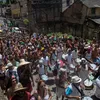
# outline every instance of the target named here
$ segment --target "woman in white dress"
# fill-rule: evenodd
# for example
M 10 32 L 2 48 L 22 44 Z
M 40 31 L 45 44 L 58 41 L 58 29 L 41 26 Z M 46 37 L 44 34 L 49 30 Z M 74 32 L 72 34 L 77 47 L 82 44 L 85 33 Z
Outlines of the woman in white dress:
M 40 96 L 42 100 L 52 100 L 52 95 L 50 90 L 46 84 L 41 80 L 40 80 L 38 84 L 38 90 L 37 88 L 38 93 Z

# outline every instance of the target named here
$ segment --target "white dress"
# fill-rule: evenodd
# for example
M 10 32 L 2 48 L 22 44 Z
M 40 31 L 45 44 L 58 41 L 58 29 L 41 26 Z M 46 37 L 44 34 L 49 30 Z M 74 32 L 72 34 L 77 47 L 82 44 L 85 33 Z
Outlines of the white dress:
M 44 98 L 44 100 L 49 100 L 49 94 L 47 94 Z

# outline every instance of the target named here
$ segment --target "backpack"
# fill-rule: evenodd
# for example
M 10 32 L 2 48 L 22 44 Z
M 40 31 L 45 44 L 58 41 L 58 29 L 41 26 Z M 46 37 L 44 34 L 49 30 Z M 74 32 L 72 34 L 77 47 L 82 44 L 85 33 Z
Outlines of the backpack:
M 67 96 L 71 95 L 72 91 L 72 85 L 70 84 L 65 90 L 65 92 L 66 96 Z

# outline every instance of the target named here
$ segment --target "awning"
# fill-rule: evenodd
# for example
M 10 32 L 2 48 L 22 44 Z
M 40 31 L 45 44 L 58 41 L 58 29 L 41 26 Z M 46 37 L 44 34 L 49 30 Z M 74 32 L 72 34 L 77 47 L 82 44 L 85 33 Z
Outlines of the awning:
M 97 24 L 100 24 L 100 18 L 96 19 L 89 19 L 91 20 Z

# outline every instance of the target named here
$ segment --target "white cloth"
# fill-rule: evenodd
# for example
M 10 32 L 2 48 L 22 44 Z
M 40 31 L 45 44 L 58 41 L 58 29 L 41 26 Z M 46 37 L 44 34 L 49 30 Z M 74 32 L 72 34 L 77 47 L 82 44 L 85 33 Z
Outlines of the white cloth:
M 100 99 L 100 79 L 97 78 L 96 81 L 96 87 L 97 85 L 96 89 L 95 96 Z

